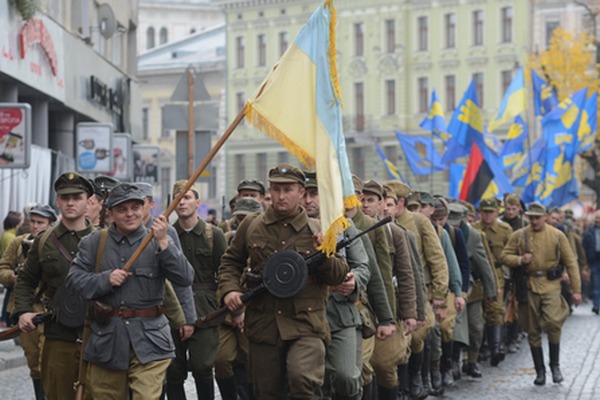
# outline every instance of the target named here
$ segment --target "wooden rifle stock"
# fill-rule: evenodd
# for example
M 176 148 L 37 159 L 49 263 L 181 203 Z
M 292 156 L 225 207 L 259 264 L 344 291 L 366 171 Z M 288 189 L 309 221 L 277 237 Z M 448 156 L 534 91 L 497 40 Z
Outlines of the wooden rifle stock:
M 13 339 L 19 336 L 22 331 L 19 329 L 18 324 L 10 328 L 0 331 L 0 341 L 4 341 L 6 340 Z M 47 312 L 39 314 L 33 316 L 32 321 L 36 326 L 49 320 L 52 316 L 52 312 Z

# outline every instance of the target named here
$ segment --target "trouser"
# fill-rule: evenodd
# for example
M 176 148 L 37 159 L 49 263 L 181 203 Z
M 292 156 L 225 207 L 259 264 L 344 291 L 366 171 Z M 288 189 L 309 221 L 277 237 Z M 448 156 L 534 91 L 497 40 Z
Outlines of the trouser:
M 331 341 L 326 348 L 326 367 L 325 371 L 327 386 L 324 391 L 327 393 L 332 393 L 338 396 L 351 397 L 359 394 L 362 387 L 361 373 L 362 359 L 362 330 L 355 327 L 348 327 L 331 333 Z
M 455 327 L 456 317 L 457 316 L 456 309 L 454 304 L 455 296 L 453 293 L 448 293 L 446 304 L 447 306 L 446 313 L 446 317 L 440 324 L 437 320 L 430 336 L 431 340 L 430 344 L 431 346 L 430 358 L 431 362 L 438 362 L 441 357 L 441 342 L 448 342 L 452 341 L 453 333 Z
M 288 400 L 303 399 L 314 399 L 317 392 L 322 386 L 324 381 L 325 361 L 325 345 L 323 339 L 316 337 L 302 337 L 289 341 L 280 341 L 275 345 L 250 342 L 249 347 L 250 364 L 252 369 L 252 376 L 256 398 L 262 400 L 277 400 L 286 393 L 285 389 L 286 377 L 288 386 L 287 390 Z
M 486 325 L 491 326 L 500 325 L 504 325 L 505 308 L 503 299 L 497 297 L 496 300 L 490 302 L 486 300 L 483 303 L 483 311 Z
M 542 326 L 548 335 L 548 339 L 550 343 L 560 343 L 561 333 L 562 326 L 569 314 L 569 308 L 565 300 L 560 294 L 560 290 L 555 290 L 547 293 L 539 294 L 528 291 L 528 301 L 526 308 L 528 322 L 525 328 L 527 332 L 530 347 L 541 347 L 542 343 L 541 335 L 542 333 Z
M 397 368 L 400 364 L 408 362 L 408 350 L 410 341 L 410 337 L 406 336 L 404 327 L 402 323 L 398 323 L 396 333 L 392 336 L 383 341 L 379 340 L 375 340 L 375 346 L 373 355 L 371 362 L 374 371 L 377 378 L 377 384 L 384 388 L 395 388 L 398 384 Z
M 362 360 L 361 377 L 363 386 L 368 385 L 372 380 L 373 375 L 374 371 L 370 361 L 371 361 L 374 352 L 375 346 L 375 336 L 366 339 L 362 339 Z
M 48 400 L 65 400 L 74 399 L 75 393 L 73 386 L 78 380 L 79 363 L 81 344 L 46 338 L 42 354 L 42 361 L 41 365 L 42 371 L 42 379 L 45 393 Z
M 435 323 L 435 315 L 432 308 L 430 303 L 426 303 L 426 320 L 424 326 L 423 326 L 412 334 L 411 342 L 410 347 L 412 353 L 419 353 L 423 351 L 424 346 L 424 342 L 427 336 Z
M 45 337 L 43 334 L 43 324 L 39 324 L 33 331 L 27 332 L 22 332 L 19 336 L 19 340 L 24 351 L 30 373 L 31 379 L 41 379 L 41 360 Z
M 218 350 L 214 364 L 216 379 L 227 379 L 234 377 L 234 365 L 247 365 L 248 349 L 248 339 L 240 330 L 228 325 L 221 325 L 219 328 L 219 339 Z
M 130 399 L 133 400 L 152 400 L 159 399 L 162 391 L 162 386 L 165 376 L 166 371 L 171 361 L 170 359 L 166 359 L 153 361 L 143 364 L 139 361 L 134 352 L 130 350 L 129 359 L 129 368 L 126 370 L 115 370 L 106 368 L 96 364 L 90 363 L 88 368 L 86 382 L 86 390 L 93 399 L 114 400 Z
M 469 334 L 468 359 L 470 363 L 476 363 L 477 361 L 483 337 L 484 325 L 484 321 L 482 311 L 482 301 L 476 301 L 467 304 L 467 311 Z
M 217 355 L 219 341 L 218 326 L 200 329 L 196 329 L 193 335 L 187 341 L 182 341 L 177 332 L 173 331 L 172 334 L 176 349 L 175 350 L 176 357 L 172 361 L 167 370 L 167 383 L 177 385 L 182 384 L 188 376 L 188 360 L 191 372 L 196 380 L 203 383 L 213 383 L 213 378 L 212 367 Z

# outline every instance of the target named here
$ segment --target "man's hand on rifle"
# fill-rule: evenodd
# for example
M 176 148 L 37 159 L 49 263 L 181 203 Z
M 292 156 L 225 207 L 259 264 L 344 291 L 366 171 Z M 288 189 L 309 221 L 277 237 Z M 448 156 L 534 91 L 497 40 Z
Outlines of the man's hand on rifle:
M 184 341 L 190 338 L 193 334 L 195 329 L 194 325 L 184 325 L 179 328 L 179 332 L 181 340 Z
M 232 291 L 228 293 L 227 293 L 224 298 L 224 302 L 225 306 L 231 311 L 234 311 L 239 309 L 243 307 L 243 303 L 241 299 L 242 295 L 242 292 L 236 291 Z
M 313 235 L 313 244 L 315 249 L 316 249 L 322 244 L 324 236 L 322 232 L 318 232 Z
M 352 294 L 354 292 L 356 285 L 356 284 L 353 272 L 348 272 L 346 275 L 344 282 L 337 287 L 338 292 L 344 296 L 348 296 Z
M 41 314 L 41 312 L 37 313 L 36 313 L 31 312 L 20 315 L 18 322 L 18 326 L 20 330 L 24 332 L 28 332 L 32 331 L 36 329 L 36 325 L 34 324 L 32 320 L 36 315 Z
M 132 273 L 126 271 L 122 269 L 116 269 L 111 272 L 109 276 L 109 281 L 112 287 L 118 287 L 122 285 L 130 274 Z
M 525 265 L 524 266 L 531 264 L 533 258 L 533 254 L 531 253 L 526 253 L 521 256 L 521 265 Z

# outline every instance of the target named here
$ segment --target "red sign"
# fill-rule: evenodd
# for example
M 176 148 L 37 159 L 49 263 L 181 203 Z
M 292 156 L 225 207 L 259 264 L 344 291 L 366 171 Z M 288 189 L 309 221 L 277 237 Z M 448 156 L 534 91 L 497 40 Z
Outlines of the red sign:
M 52 38 L 47 29 L 43 21 L 39 19 L 30 19 L 22 26 L 19 32 L 19 46 L 21 59 L 24 59 L 28 48 L 36 44 L 39 44 L 47 57 L 50 64 L 52 74 L 56 77 L 58 68 L 58 59 Z
M 23 117 L 21 109 L 17 108 L 7 108 L 3 109 L 0 109 L 0 137 L 1 137 L 10 132 L 17 126 L 22 122 Z

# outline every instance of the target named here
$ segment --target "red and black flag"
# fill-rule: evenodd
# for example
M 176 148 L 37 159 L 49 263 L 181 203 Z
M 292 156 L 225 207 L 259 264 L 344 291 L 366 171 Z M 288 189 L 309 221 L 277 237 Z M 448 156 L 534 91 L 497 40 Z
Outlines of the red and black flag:
M 468 164 L 464 175 L 459 197 L 462 200 L 467 201 L 473 204 L 477 204 L 494 178 L 494 174 L 488 164 L 479 148 L 478 143 L 474 142 L 472 146 Z

